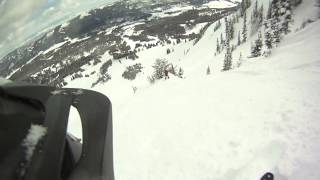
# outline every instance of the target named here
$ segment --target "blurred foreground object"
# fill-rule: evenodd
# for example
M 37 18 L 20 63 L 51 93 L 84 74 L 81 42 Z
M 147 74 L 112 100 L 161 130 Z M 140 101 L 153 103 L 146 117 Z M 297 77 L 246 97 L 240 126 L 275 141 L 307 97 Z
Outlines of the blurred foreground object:
M 32 180 L 114 180 L 113 161 L 112 130 L 112 112 L 110 100 L 105 96 L 101 94 L 90 90 L 57 88 L 46 86 L 41 86 L 13 83 L 0 79 L 0 176 L 2 180 L 13 180 L 17 179 Z M 74 106 L 78 111 L 81 118 L 83 139 L 81 144 L 80 140 L 67 133 L 67 129 L 70 106 Z

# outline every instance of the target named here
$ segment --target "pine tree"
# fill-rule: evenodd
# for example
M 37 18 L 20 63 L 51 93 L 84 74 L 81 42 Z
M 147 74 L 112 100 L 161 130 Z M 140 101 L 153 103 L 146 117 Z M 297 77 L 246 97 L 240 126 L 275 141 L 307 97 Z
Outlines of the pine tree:
M 246 12 L 247 7 L 246 6 L 246 0 L 242 0 L 240 6 L 240 13 L 241 17 L 243 17 L 245 12 Z
M 243 17 L 243 21 L 242 36 L 243 42 L 246 42 L 247 40 L 247 23 L 246 12 L 245 12 Z
M 265 38 L 265 44 L 269 51 L 270 50 L 273 48 L 273 38 L 272 34 L 271 29 L 268 24 L 268 22 L 265 22 L 265 36 L 264 34 Z
M 242 56 L 242 52 L 240 52 L 240 53 L 237 65 L 238 69 L 242 64 L 243 59 Z
M 219 39 L 217 37 L 216 50 L 217 54 L 221 53 L 220 52 L 220 48 Z
M 165 67 L 169 64 L 167 63 L 169 62 L 164 59 L 156 59 L 156 60 L 153 66 L 152 66 L 154 69 L 153 75 L 152 76 L 156 79 L 160 79 L 164 77 L 164 73 Z
M 281 16 L 283 17 L 281 30 L 284 34 L 288 34 L 290 32 L 289 25 L 292 21 L 292 16 L 291 11 L 292 9 L 291 4 L 289 0 L 282 0 L 281 4 L 282 8 L 283 9 L 285 10 L 281 12 Z
M 231 69 L 232 65 L 232 52 L 230 46 L 230 28 L 227 18 L 225 18 L 226 30 L 225 35 L 226 33 L 226 38 L 225 42 L 226 52 L 224 61 L 224 65 L 222 70 L 225 71 L 227 71 Z
M 225 71 L 227 71 L 231 69 L 232 65 L 232 53 L 230 47 L 231 46 L 227 46 L 227 48 L 224 61 L 224 65 L 222 70 Z
M 252 11 L 251 18 L 251 29 L 250 33 L 251 35 L 255 34 L 262 25 L 263 23 L 263 10 L 264 12 L 263 7 L 263 6 L 262 4 L 259 8 L 258 5 L 258 1 L 256 0 L 255 5 Z
M 240 31 L 238 31 L 238 42 L 237 43 L 239 47 L 241 44 L 241 38 Z
M 236 23 L 239 23 L 239 14 L 237 12 L 236 17 Z
M 178 73 L 178 77 L 183 78 L 183 76 L 184 72 L 182 68 L 180 66 Z
M 251 5 L 251 0 L 245 0 L 246 2 L 246 8 L 249 8 Z
M 266 18 L 267 20 L 271 19 L 272 15 L 272 8 L 271 1 L 269 4 L 267 13 Z
M 207 75 L 210 75 L 211 74 L 210 67 L 208 65 L 206 72 Z
M 223 35 L 221 32 L 220 38 L 221 44 L 220 42 L 221 46 L 224 46 L 224 42 Z
M 271 17 L 270 21 L 271 23 L 272 37 L 273 35 L 274 44 L 278 44 L 281 40 L 281 34 L 280 19 L 281 15 L 280 13 L 281 5 L 280 0 L 272 0 L 271 5 Z
M 229 28 L 230 37 L 230 40 L 234 39 L 234 24 L 231 20 L 229 23 L 230 30 Z
M 259 14 L 258 12 L 259 18 L 259 22 L 258 20 L 259 27 L 261 27 L 264 21 L 264 7 L 262 4 L 259 9 Z
M 251 55 L 252 57 L 256 57 L 261 56 L 261 53 L 263 45 L 261 32 L 259 32 L 258 37 L 258 38 L 252 46 Z
M 251 20 L 254 22 L 258 16 L 258 1 L 256 0 L 255 3 L 255 5 L 252 12 L 252 16 Z

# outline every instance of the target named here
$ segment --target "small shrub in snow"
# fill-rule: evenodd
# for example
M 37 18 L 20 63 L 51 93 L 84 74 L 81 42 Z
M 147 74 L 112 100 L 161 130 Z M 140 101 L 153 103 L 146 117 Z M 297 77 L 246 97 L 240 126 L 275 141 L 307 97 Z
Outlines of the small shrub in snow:
M 206 72 L 207 75 L 210 75 L 211 74 L 210 67 L 208 65 Z
M 134 93 L 136 93 L 137 89 L 137 87 L 133 86 L 132 88 Z
M 242 56 L 242 53 L 240 51 L 239 59 L 237 65 L 238 69 L 242 64 L 243 58 Z
M 182 68 L 180 66 L 178 73 L 178 77 L 183 78 L 183 76 L 184 72 Z
M 309 19 L 305 20 L 304 20 L 301 25 L 300 29 L 304 29 L 307 25 L 314 22 L 313 20 Z M 320 16 L 319 15 L 319 17 L 320 17 Z
M 141 72 L 142 72 L 142 68 L 143 68 L 141 64 L 142 63 L 138 63 L 136 64 L 135 64 L 131 66 L 126 67 L 126 70 L 123 72 L 122 77 L 129 80 L 133 80 L 135 79 L 137 74 Z
M 90 87 L 93 87 L 100 83 L 104 83 L 110 80 L 111 78 L 112 77 L 108 74 L 103 74 L 105 75 L 101 75 L 96 82 L 92 83 L 92 86 Z
M 150 84 L 154 84 L 156 79 L 155 78 L 154 76 L 148 76 L 148 82 L 149 80 Z

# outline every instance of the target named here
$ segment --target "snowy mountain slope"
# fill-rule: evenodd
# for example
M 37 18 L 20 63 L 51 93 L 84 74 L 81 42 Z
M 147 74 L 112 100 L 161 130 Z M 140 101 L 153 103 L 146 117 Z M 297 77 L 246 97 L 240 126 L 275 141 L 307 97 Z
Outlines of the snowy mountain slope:
M 73 67 L 90 63 L 93 59 L 96 63 L 106 50 L 116 59 L 124 57 L 131 59 L 135 59 L 135 52 L 138 51 L 138 45 L 148 48 L 159 44 L 168 43 L 167 37 L 183 40 L 191 40 L 196 38 L 199 34 L 184 34 L 185 30 L 191 29 L 198 24 L 206 22 L 212 22 L 237 8 L 238 3 L 234 3 L 225 0 L 217 1 L 208 8 L 201 5 L 211 1 L 194 1 L 186 0 L 182 2 L 178 1 L 149 1 L 145 2 L 141 1 L 120 1 L 110 5 L 79 14 L 77 17 L 56 27 L 42 36 L 8 54 L 0 60 L 0 76 L 8 78 L 17 81 L 27 81 L 33 83 L 49 84 L 55 86 L 60 86 L 66 83 L 62 80 L 68 75 L 75 75 L 79 73 L 79 67 Z M 137 25 L 133 27 L 137 34 L 128 35 L 124 34 L 124 28 L 133 24 Z M 137 46 L 128 48 L 125 43 L 132 43 L 133 40 Z M 151 41 L 153 36 L 158 37 L 158 42 Z M 62 64 L 64 65 L 57 68 L 57 64 Z M 46 68 L 46 72 L 40 71 Z M 70 73 L 63 73 L 68 70 Z
M 248 42 L 241 45 L 233 53 L 233 63 L 237 64 L 240 51 L 243 56 L 242 65 L 227 72 L 221 72 L 225 53 L 215 56 L 216 39 L 225 31 L 225 23 L 221 20 L 222 26 L 218 31 L 214 31 L 215 23 L 209 27 L 198 43 L 191 42 L 183 42 L 179 44 L 155 47 L 138 53 L 139 58 L 135 61 L 117 61 L 109 68 L 112 79 L 104 84 L 97 85 L 94 89 L 107 95 L 113 103 L 115 172 L 116 179 L 162 179 L 212 179 L 216 180 L 237 179 L 258 180 L 265 171 L 273 171 L 277 180 L 298 180 L 302 179 L 317 180 L 320 176 L 319 170 L 320 130 L 319 120 L 320 88 L 320 55 L 317 50 L 320 39 L 320 21 L 318 20 L 302 29 L 295 32 L 304 20 L 309 18 L 314 20 L 317 9 L 313 8 L 313 2 L 305 0 L 294 12 L 293 32 L 286 36 L 269 57 L 248 58 L 250 54 L 251 42 L 256 39 L 256 34 L 248 38 Z M 171 76 L 169 80 L 161 80 L 152 85 L 146 80 L 153 70 L 151 66 L 156 58 L 165 58 L 173 64 L 183 68 L 185 72 L 183 79 Z M 121 75 L 126 66 L 140 62 L 145 69 L 132 81 L 124 80 Z M 90 88 L 91 77 L 73 80 L 67 86 Z M 69 128 L 71 132 L 79 131 L 79 127 L 75 125 Z M 206 69 L 209 65 L 212 74 L 206 76 Z M 172 53 L 166 54 L 167 48 L 174 49 Z M 241 29 L 242 25 L 237 23 L 235 30 Z M 138 87 L 135 94 L 132 87 Z M 234 39 L 231 43 L 236 43 Z

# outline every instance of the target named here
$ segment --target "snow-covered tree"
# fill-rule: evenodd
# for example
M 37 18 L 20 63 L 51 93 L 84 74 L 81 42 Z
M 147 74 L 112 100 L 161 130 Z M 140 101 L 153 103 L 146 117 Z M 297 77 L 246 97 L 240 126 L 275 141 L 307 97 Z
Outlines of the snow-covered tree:
M 230 46 L 230 28 L 227 18 L 225 18 L 226 29 L 225 33 L 226 35 L 226 39 L 225 43 L 226 51 L 224 62 L 223 71 L 227 71 L 231 69 L 232 65 L 232 52 Z
M 243 42 L 246 42 L 247 40 L 247 20 L 246 16 L 247 18 L 246 13 L 245 11 L 243 17 L 243 21 L 242 36 Z
M 290 32 L 289 25 L 292 21 L 292 16 L 291 12 L 292 8 L 291 5 L 290 0 L 282 0 L 281 5 L 282 6 L 281 13 L 282 19 L 281 30 L 284 34 L 288 34 Z
M 153 75 L 152 76 L 156 79 L 160 79 L 164 77 L 164 71 L 168 64 L 168 63 L 169 62 L 164 59 L 156 59 L 156 60 L 153 66 L 152 66 L 154 69 Z
M 226 71 L 227 71 L 231 69 L 232 65 L 232 53 L 230 47 L 231 46 L 227 46 L 226 51 L 224 62 L 223 69 L 221 70 Z
M 261 32 L 259 32 L 258 37 L 257 41 L 256 39 L 252 46 L 251 55 L 252 57 L 256 57 L 261 56 L 261 53 L 263 45 Z
M 266 21 L 265 24 L 265 30 L 264 34 L 265 32 L 264 37 L 265 41 L 264 41 L 266 46 L 268 50 L 271 50 L 273 47 L 273 38 L 272 31 L 268 23 L 268 21 Z
M 180 66 L 178 73 L 178 77 L 183 78 L 183 76 L 184 72 L 182 68 Z
M 281 0 L 272 0 L 271 5 L 271 19 L 270 19 L 272 34 L 274 42 L 274 44 L 278 44 L 281 40 L 281 6 Z

